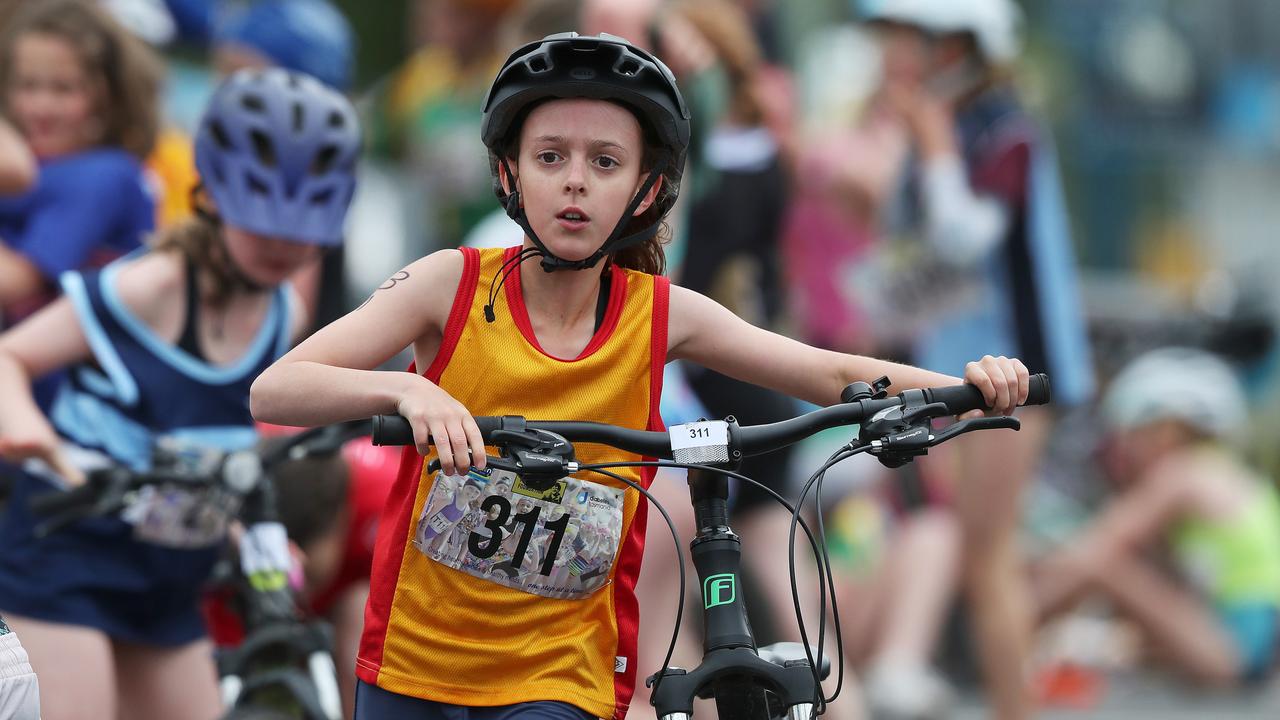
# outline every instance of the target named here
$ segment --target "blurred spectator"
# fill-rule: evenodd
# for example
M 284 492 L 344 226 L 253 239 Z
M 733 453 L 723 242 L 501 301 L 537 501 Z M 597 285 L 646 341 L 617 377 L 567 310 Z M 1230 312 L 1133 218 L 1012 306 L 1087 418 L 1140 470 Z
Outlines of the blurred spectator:
M 413 255 L 422 255 L 435 248 L 459 246 L 468 231 L 493 210 L 493 191 L 486 152 L 480 140 L 479 126 L 482 102 L 492 79 L 511 48 L 497 47 L 502 18 L 515 0 L 415 0 L 410 30 L 417 51 L 373 90 L 367 109 L 371 153 L 379 157 L 388 157 L 407 162 L 415 180 L 422 185 L 413 190 L 425 235 Z
M 789 186 L 774 133 L 764 125 L 765 111 L 759 97 L 762 57 L 746 15 L 732 0 L 678 0 L 667 5 L 656 33 L 658 51 L 689 91 L 700 142 L 693 147 L 685 178 L 691 200 L 687 207 L 685 255 L 679 270 L 679 284 L 711 297 L 751 323 L 768 328 L 776 322 L 780 303 L 777 246 Z M 761 607 L 760 643 L 799 639 L 790 585 L 784 581 L 791 514 L 759 487 L 742 482 L 737 488 L 734 525 L 753 550 L 743 556 L 761 591 Z M 783 395 L 693 365 L 684 366 L 689 385 L 711 417 L 735 416 L 741 424 L 765 424 L 793 417 L 796 411 L 794 401 Z M 789 483 L 790 449 L 745 459 L 738 470 L 786 497 L 791 495 Z
M 1114 378 L 1102 404 L 1102 418 L 1108 434 L 1103 463 L 1118 492 L 1091 525 L 1036 567 L 1038 613 L 1042 620 L 1098 593 L 1144 632 L 1157 654 L 1197 681 L 1218 687 L 1263 679 L 1275 660 L 1280 598 L 1280 506 L 1273 482 L 1246 466 L 1234 444 L 1242 438 L 1248 419 L 1246 400 L 1234 371 L 1215 356 L 1196 350 L 1168 347 L 1140 356 Z M 1178 572 L 1171 576 L 1151 554 L 1156 549 L 1166 550 Z
M 872 717 L 945 718 L 952 708 L 953 695 L 949 682 L 931 666 L 949 607 L 958 586 L 960 570 L 960 528 L 954 514 L 938 507 L 896 516 L 882 499 L 862 494 L 852 494 L 838 501 L 829 513 L 827 530 L 840 610 L 845 653 L 864 686 Z M 878 476 L 885 471 L 874 462 L 862 463 Z
M 227 75 L 240 68 L 277 66 L 311 75 L 326 84 L 344 92 L 349 91 L 354 67 L 354 38 L 350 25 L 342 13 L 327 0 L 258 0 L 240 8 L 232 5 L 214 33 L 213 64 L 220 75 Z
M 160 69 L 147 49 L 93 4 L 71 0 L 24 3 L 5 28 L 0 44 L 0 112 L 22 136 L 40 166 L 35 186 L 27 192 L 0 196 L 0 325 L 10 325 L 49 301 L 56 293 L 56 278 L 64 271 L 102 264 L 136 248 L 154 225 L 154 204 L 146 189 L 140 161 L 152 148 L 158 123 L 156 105 Z M 52 384 L 41 384 L 37 395 L 45 402 Z
M 872 333 L 853 280 L 877 238 L 881 212 L 895 186 L 907 148 L 905 132 L 896 124 L 877 117 L 848 125 L 823 127 L 805 135 L 799 143 L 794 200 L 786 215 L 784 248 L 790 304 L 795 331 L 808 342 L 838 351 L 882 353 L 896 344 L 890 332 Z
M 958 372 L 968 359 L 986 354 L 1021 358 L 1032 372 L 1048 372 L 1053 379 L 1056 405 L 1066 406 L 1086 400 L 1092 390 L 1092 375 L 1075 284 L 1075 262 L 1050 142 L 1021 106 L 1010 78 L 1020 47 L 1021 12 L 1012 0 L 867 0 L 862 9 L 881 42 L 882 79 L 869 112 L 901 126 L 913 152 L 903 174 L 903 188 L 882 212 L 890 233 L 851 278 L 873 333 L 895 345 L 900 343 L 912 362 L 936 371 Z M 1035 470 L 1053 418 L 1046 410 L 1022 410 L 1023 431 L 1013 440 L 995 433 L 968 438 L 933 466 L 943 478 L 955 483 L 954 501 L 963 529 L 963 581 L 983 675 L 995 717 L 1013 719 L 1031 716 L 1032 702 L 1023 674 L 1030 653 L 1031 617 L 1027 588 L 1017 565 L 1016 529 L 1022 488 Z

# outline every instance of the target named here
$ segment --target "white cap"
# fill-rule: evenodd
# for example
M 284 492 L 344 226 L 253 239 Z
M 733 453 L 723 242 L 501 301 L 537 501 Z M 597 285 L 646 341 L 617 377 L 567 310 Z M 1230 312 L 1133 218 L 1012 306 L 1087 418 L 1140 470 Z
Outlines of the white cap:
M 1125 366 L 1110 383 L 1101 407 L 1104 422 L 1113 429 L 1128 429 L 1162 419 L 1180 420 L 1209 436 L 1225 438 L 1243 429 L 1248 413 L 1246 398 L 1237 376 L 1225 362 L 1212 354 L 1191 348 L 1169 347 L 1145 353 Z
M 973 34 L 981 51 L 990 62 L 1003 64 L 1015 60 L 1021 48 L 1021 28 L 1023 16 L 1019 6 L 1012 0 L 859 0 L 863 16 L 870 20 L 883 20 L 911 25 L 934 34 L 946 34 L 968 32 Z

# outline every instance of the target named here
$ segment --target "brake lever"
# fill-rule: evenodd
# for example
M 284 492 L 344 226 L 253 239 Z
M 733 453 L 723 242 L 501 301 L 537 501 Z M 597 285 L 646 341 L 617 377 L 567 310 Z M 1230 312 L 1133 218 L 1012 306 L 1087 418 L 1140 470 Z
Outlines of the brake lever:
M 549 455 L 526 449 L 517 449 L 509 456 L 498 456 L 486 455 L 486 467 L 510 472 L 519 476 L 525 485 L 535 490 L 545 490 L 556 480 L 578 471 L 578 462 L 566 459 L 560 455 Z M 435 473 L 441 468 L 438 457 L 430 462 L 427 469 L 428 473 Z
M 486 469 L 491 468 L 516 473 L 522 469 L 513 459 L 505 457 L 486 455 Z M 427 467 L 427 473 L 433 474 L 441 469 L 441 464 L 439 458 L 431 460 Z
M 929 419 L 948 416 L 952 414 L 946 403 L 936 402 L 923 405 L 913 406 L 904 409 L 902 416 L 903 422 L 910 425 L 916 425 L 918 421 L 929 417 Z
M 1020 430 L 1020 420 L 1011 416 L 997 416 L 995 417 L 982 417 L 959 421 L 945 428 L 934 435 L 931 445 L 935 445 L 960 435 L 977 430 L 1004 429 Z
M 32 532 L 35 538 L 42 540 L 77 521 L 93 516 L 95 508 L 91 506 L 86 506 L 62 512 L 35 526 Z

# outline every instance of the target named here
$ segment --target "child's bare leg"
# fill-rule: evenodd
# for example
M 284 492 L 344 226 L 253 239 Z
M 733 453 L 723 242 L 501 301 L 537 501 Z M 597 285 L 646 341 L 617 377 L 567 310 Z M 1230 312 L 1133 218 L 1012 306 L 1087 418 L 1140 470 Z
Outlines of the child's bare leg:
M 90 628 L 30 619 L 6 613 L 5 620 L 20 637 L 29 657 L 31 666 L 39 678 L 41 714 L 45 720 L 85 720 L 116 717 L 117 698 L 115 669 L 110 640 L 100 631 Z
M 958 522 L 952 514 L 941 510 L 928 510 L 911 516 L 895 530 L 890 552 L 881 574 L 884 597 L 880 605 L 883 612 L 877 624 L 884 628 L 876 645 L 874 662 L 907 663 L 919 667 L 928 665 L 936 645 L 940 627 L 956 587 L 960 561 L 961 534 Z
M 1139 624 L 1151 639 L 1167 651 L 1172 660 L 1199 682 L 1216 687 L 1231 686 L 1238 678 L 1239 661 L 1234 645 L 1210 609 L 1192 594 L 1137 557 L 1120 555 L 1112 558 L 1106 570 L 1094 578 L 1094 585 L 1115 603 L 1119 610 Z
M 118 641 L 114 643 L 114 655 L 118 672 L 116 677 L 121 720 L 213 720 L 221 715 L 222 708 L 212 644 L 206 638 L 173 648 L 144 646 Z
M 965 538 L 963 577 L 975 630 L 983 676 L 996 717 L 1002 720 L 1020 720 L 1032 716 L 1034 707 L 1024 675 L 1030 652 L 1032 610 L 1027 583 L 1022 573 L 1016 535 L 1023 487 L 1033 472 L 1052 420 L 1049 414 L 1041 409 L 1025 408 L 1018 413 L 1023 424 L 1020 433 L 975 433 L 957 444 L 959 464 L 955 494 Z

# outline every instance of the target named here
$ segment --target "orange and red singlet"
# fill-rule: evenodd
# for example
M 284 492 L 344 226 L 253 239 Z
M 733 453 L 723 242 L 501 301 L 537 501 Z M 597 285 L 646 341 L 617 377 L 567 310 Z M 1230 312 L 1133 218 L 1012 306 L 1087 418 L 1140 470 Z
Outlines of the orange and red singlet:
M 564 701 L 605 719 L 625 715 L 635 682 L 638 611 L 634 588 L 641 562 L 647 513 L 638 492 L 610 478 L 582 472 L 540 493 L 501 473 L 474 472 L 459 478 L 426 475 L 424 459 L 407 448 L 380 527 L 357 675 L 388 691 L 457 705 L 492 706 L 539 700 Z M 524 306 L 519 271 L 509 277 L 493 323 L 483 317 L 487 283 L 517 248 L 504 250 L 464 250 L 465 267 L 438 355 L 425 374 L 476 415 L 520 414 L 531 419 L 590 420 L 639 429 L 662 430 L 658 404 L 667 345 L 667 279 L 613 267 L 606 313 L 594 337 L 578 357 L 569 361 L 547 355 L 539 346 Z M 596 444 L 578 444 L 576 457 L 584 463 L 641 458 Z M 616 470 L 646 488 L 652 480 L 652 468 Z

